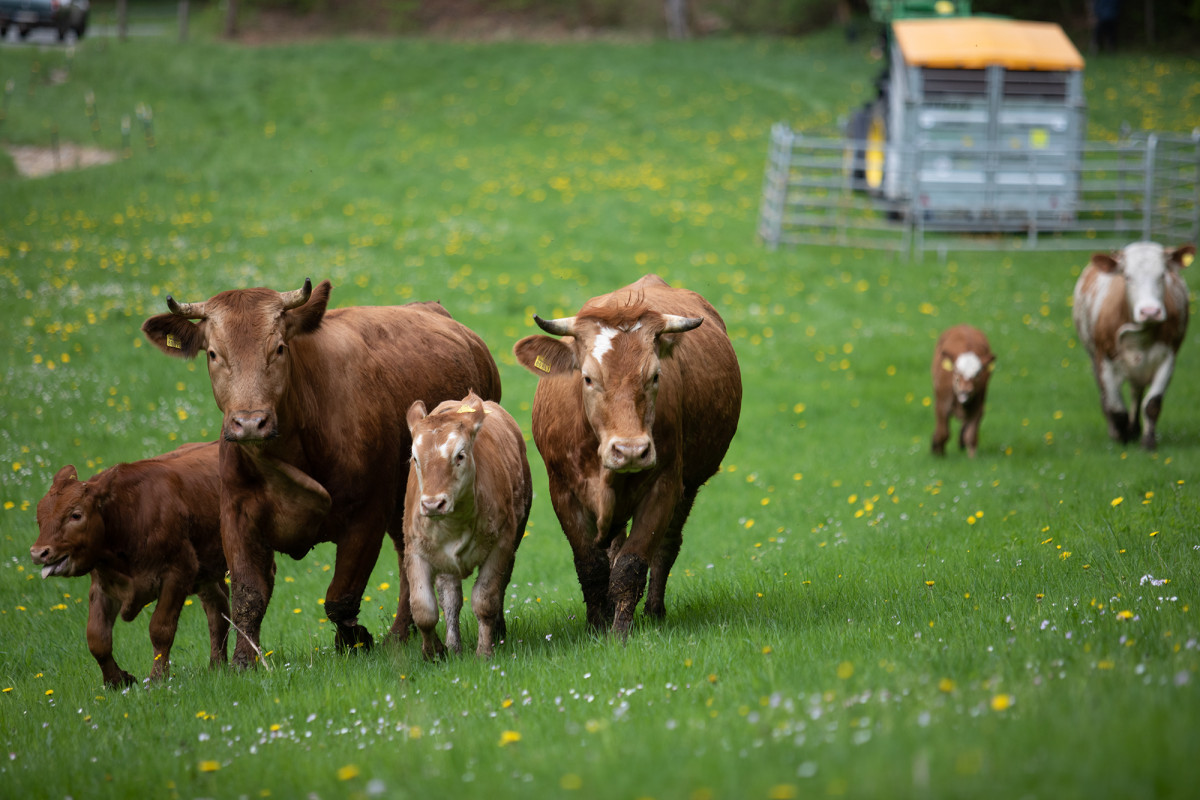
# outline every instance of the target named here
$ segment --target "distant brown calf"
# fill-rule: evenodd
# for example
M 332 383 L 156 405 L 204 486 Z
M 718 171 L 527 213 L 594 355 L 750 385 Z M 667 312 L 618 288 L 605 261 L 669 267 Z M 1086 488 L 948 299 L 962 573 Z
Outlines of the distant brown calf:
M 976 328 L 965 324 L 952 327 L 942 333 L 936 344 L 931 366 L 936 424 L 932 440 L 932 452 L 937 455 L 944 455 L 946 443 L 950 436 L 949 418 L 953 415 L 962 422 L 959 439 L 960 449 L 965 448 L 971 458 L 975 457 L 978 445 L 979 429 L 984 411 L 988 383 L 995 364 L 995 355 L 991 352 L 986 336 Z
M 405 504 L 404 531 L 405 559 L 413 618 L 423 637 L 422 652 L 428 660 L 444 655 L 446 648 L 437 636 L 438 606 L 434 594 L 434 580 L 446 621 L 447 647 L 460 654 L 459 616 L 462 604 L 462 581 L 478 567 L 479 571 L 472 593 L 472 608 L 480 624 L 476 655 L 490 658 L 496 642 L 507 636 L 502 604 L 512 572 L 515 553 L 525 530 L 532 499 L 532 484 L 524 440 L 516 421 L 498 405 L 470 392 L 464 400 L 443 402 L 427 415 L 423 401 L 413 402 L 406 417 L 413 441 Z
M 30 551 L 34 562 L 43 566 L 42 577 L 91 575 L 87 637 L 89 649 L 101 668 L 105 684 L 117 686 L 135 683 L 135 677 L 119 668 L 112 654 L 112 632 L 117 615 L 131 622 L 149 602 L 158 601 L 149 626 L 155 657 L 150 679 L 164 679 L 169 673 L 169 657 L 182 607 L 190 594 L 198 594 L 208 619 L 212 665 L 225 662 L 230 609 L 219 523 L 218 444 L 190 444 L 155 458 L 113 466 L 85 481 L 79 481 L 75 466 L 65 466 L 55 475 L 51 488 L 38 504 L 37 517 L 40 535 Z

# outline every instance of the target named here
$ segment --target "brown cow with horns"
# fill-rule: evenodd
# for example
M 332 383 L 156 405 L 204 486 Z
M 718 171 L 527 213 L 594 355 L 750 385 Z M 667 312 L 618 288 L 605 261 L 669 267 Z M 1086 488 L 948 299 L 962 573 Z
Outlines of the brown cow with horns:
M 373 636 L 357 621 L 362 595 L 387 530 L 402 555 L 403 501 L 411 442 L 404 413 L 416 399 L 431 405 L 463 396 L 472 389 L 486 399 L 500 400 L 500 378 L 494 361 L 484 342 L 435 303 L 326 310 L 332 285 L 325 280 L 314 289 L 307 279 L 302 289 L 282 293 L 264 288 L 226 291 L 200 303 L 178 303 L 167 297 L 170 313 L 151 317 L 142 326 L 146 335 L 163 353 L 187 359 L 205 351 L 214 396 L 223 415 L 220 451 L 221 502 L 220 527 L 232 584 L 233 622 L 238 634 L 232 663 L 243 668 L 256 662 L 262 621 L 273 589 L 274 551 L 299 559 L 320 541 L 336 544 L 336 564 L 323 609 L 337 628 L 336 643 L 341 647 L 371 646 Z M 407 585 L 401 560 L 398 610 L 390 634 L 406 639 L 411 623 Z
M 517 360 L 539 378 L 532 411 L 533 437 L 546 465 L 553 507 L 572 548 L 590 625 L 626 636 L 649 577 L 645 614 L 662 618 L 666 581 L 681 546 L 682 530 L 701 485 L 717 471 L 738 424 L 742 392 L 739 366 L 721 317 L 698 293 L 671 287 L 657 275 L 648 275 L 628 287 L 589 300 L 574 317 L 552 320 L 533 317 L 541 329 L 562 338 L 527 336 L 513 347 Z M 624 526 L 632 521 L 627 539 Z

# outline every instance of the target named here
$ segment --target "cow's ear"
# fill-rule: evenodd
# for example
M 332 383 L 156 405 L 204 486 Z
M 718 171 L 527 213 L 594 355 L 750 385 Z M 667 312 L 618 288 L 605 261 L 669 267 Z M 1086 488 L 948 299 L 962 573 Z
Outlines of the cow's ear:
M 53 485 L 57 486 L 74 481 L 78 479 L 76 468 L 72 465 L 66 465 L 59 470 L 55 475 L 53 479 Z
M 954 372 L 954 364 L 952 360 L 948 357 L 943 357 L 941 363 L 941 367 L 943 371 L 950 372 Z
M 325 279 L 318 286 L 314 288 L 307 302 L 296 308 L 284 312 L 285 330 L 285 338 L 312 333 L 318 329 L 326 311 L 331 292 L 331 282 Z
M 458 413 L 463 414 L 469 414 L 473 415 L 470 421 L 472 428 L 472 435 L 477 434 L 484 422 L 486 414 L 491 413 L 485 406 L 484 400 L 471 390 L 458 409 Z
M 573 349 L 560 340 L 549 336 L 533 335 L 518 341 L 513 349 L 517 361 L 536 376 L 557 375 L 569 373 L 575 370 L 577 366 Z
M 1196 247 L 1192 243 L 1177 248 L 1168 253 L 1168 262 L 1178 269 L 1182 269 L 1190 266 L 1195 256 Z
M 151 343 L 168 355 L 180 358 L 192 358 L 207 347 L 207 340 L 204 321 L 195 323 L 184 317 L 171 313 L 153 316 L 143 323 L 142 330 Z
M 411 435 L 414 428 L 420 421 L 426 417 L 427 411 L 425 404 L 420 400 L 415 400 L 409 408 L 406 415 L 406 420 Z
M 1094 253 L 1089 264 L 1101 271 L 1109 273 L 1118 271 L 1119 267 L 1117 260 L 1111 254 L 1103 253 Z

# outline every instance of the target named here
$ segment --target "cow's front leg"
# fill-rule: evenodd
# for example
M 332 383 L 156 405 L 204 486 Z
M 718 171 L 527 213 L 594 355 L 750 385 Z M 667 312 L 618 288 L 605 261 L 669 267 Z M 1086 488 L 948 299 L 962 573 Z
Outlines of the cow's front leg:
M 261 653 L 260 639 L 262 622 L 273 590 L 275 572 L 273 551 L 264 544 L 261 532 L 251 521 L 255 516 L 243 514 L 237 503 L 226 494 L 222 498 L 221 533 L 229 569 L 231 592 L 231 623 L 237 634 L 232 662 L 235 667 L 243 669 L 256 666 Z
M 360 522 L 348 530 L 337 546 L 333 578 L 327 590 L 325 610 L 328 617 L 336 626 L 335 644 L 339 649 L 358 648 L 368 651 L 373 644 L 373 638 L 368 630 L 357 621 L 363 594 L 381 548 L 384 531 L 382 522 Z
M 931 452 L 935 455 L 944 455 L 946 442 L 950 439 L 950 425 L 949 421 L 952 411 L 953 397 L 937 398 L 935 406 L 935 430 L 931 442 Z
M 596 541 L 596 520 L 579 502 L 570 488 L 552 476 L 550 483 L 552 505 L 572 549 L 574 564 L 582 592 L 589 626 L 598 631 L 607 629 L 612 619 L 612 609 L 608 592 L 609 588 L 611 567 L 607 553 Z
M 169 658 L 178 625 L 178 619 L 195 576 L 171 573 L 164 578 L 159 597 L 150 620 L 149 628 L 150 638 L 155 654 L 150 676 L 151 681 L 163 680 L 169 676 L 170 668 Z
M 1159 365 L 1155 372 L 1150 385 L 1145 392 L 1146 399 L 1143 405 L 1146 426 L 1141 441 L 1142 446 L 1147 450 L 1155 450 L 1157 446 L 1156 433 L 1158 419 L 1161 412 L 1163 397 L 1172 377 L 1175 364 L 1175 357 L 1174 353 L 1169 353 Z
M 410 590 L 410 603 L 414 622 L 422 637 L 422 652 L 425 660 L 433 660 L 444 657 L 446 650 L 436 632 L 439 611 L 434 589 L 434 576 L 432 566 L 424 558 L 410 550 L 406 555 L 405 564 Z
M 651 560 L 655 558 L 657 550 L 667 536 L 676 505 L 681 501 L 679 483 L 660 479 L 641 501 L 634 515 L 629 536 L 611 571 L 608 594 L 614 610 L 611 633 L 621 639 L 626 638 L 632 623 L 636 607 L 645 592 L 646 580 Z
M 1118 372 L 1114 363 L 1107 359 L 1099 358 L 1094 366 L 1101 397 L 1101 404 L 1107 420 L 1110 438 L 1123 443 L 1130 441 L 1129 430 L 1130 416 L 1121 393 L 1123 378 Z
M 228 662 L 227 641 L 229 630 L 230 605 L 228 588 L 222 578 L 201 584 L 197 589 L 207 620 L 210 637 L 210 667 L 215 667 Z
M 89 613 L 86 634 L 89 649 L 101 669 L 104 682 L 107 686 L 119 687 L 131 685 L 136 682 L 135 677 L 118 666 L 112 654 L 113 642 L 112 631 L 119 609 L 117 602 L 103 592 L 102 588 L 93 574 L 89 595 Z
M 967 411 L 960 434 L 960 449 L 965 449 L 970 458 L 975 458 L 977 453 L 980 426 L 983 414 L 981 405 Z
M 696 489 L 684 493 L 676 507 L 667 533 L 659 544 L 651 563 L 649 575 L 649 584 L 644 612 L 649 616 L 661 619 L 665 616 L 665 588 L 671 570 L 680 550 L 682 542 L 682 529 L 689 515 L 696 496 Z

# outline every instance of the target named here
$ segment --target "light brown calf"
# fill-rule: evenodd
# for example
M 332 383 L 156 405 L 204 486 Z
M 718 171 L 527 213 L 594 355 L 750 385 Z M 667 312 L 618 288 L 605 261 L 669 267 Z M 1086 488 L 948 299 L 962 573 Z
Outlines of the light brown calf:
M 976 456 L 980 426 L 984 411 L 988 384 L 995 365 L 995 357 L 984 334 L 974 327 L 965 324 L 952 327 L 943 332 L 936 343 L 931 367 L 936 424 L 932 440 L 932 453 L 944 456 L 946 442 L 950 437 L 950 417 L 954 416 L 962 422 L 959 438 L 960 449 L 965 448 L 972 459 Z
M 472 391 L 464 400 L 443 402 L 427 415 L 424 403 L 416 400 L 409 409 L 407 419 L 413 442 L 405 503 L 405 560 L 413 619 L 423 637 L 422 650 L 427 660 L 444 656 L 447 647 L 461 654 L 459 615 L 463 601 L 462 581 L 478 568 L 479 572 L 472 593 L 472 608 L 480 625 L 476 655 L 490 658 L 495 644 L 506 637 L 503 603 L 517 548 L 525 531 L 532 499 L 532 484 L 525 443 L 516 421 L 496 403 L 484 401 Z M 434 630 L 438 620 L 438 599 L 445 616 L 447 639 L 445 647 Z

